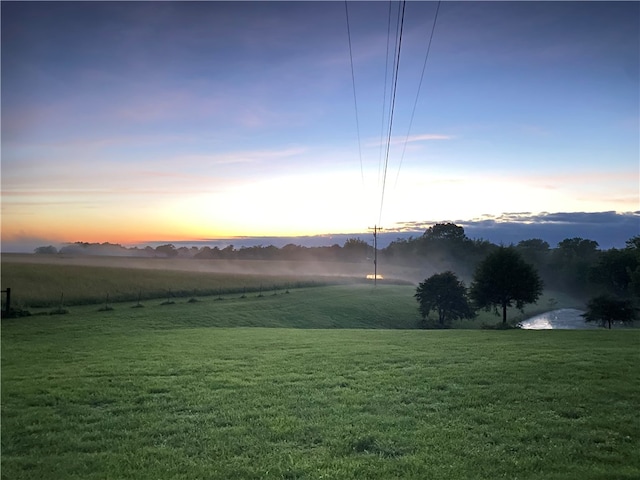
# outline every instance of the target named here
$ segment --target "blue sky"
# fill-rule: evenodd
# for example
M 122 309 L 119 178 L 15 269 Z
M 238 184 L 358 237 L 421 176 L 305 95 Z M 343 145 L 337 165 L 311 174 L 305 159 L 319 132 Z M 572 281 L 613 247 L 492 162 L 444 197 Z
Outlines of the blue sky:
M 639 111 L 640 5 L 636 2 L 441 2 L 423 82 L 421 76 L 437 2 L 406 2 L 386 181 L 383 176 L 391 80 L 391 66 L 399 3 L 355 2 L 348 3 L 357 111 L 355 107 L 344 2 L 265 2 L 68 2 L 2 2 L 2 236 L 3 246 L 45 241 L 103 241 L 127 243 L 164 239 L 189 240 L 237 236 L 286 236 L 362 232 L 377 223 L 390 230 L 414 222 L 502 220 L 515 211 L 536 219 L 543 212 L 639 212 Z

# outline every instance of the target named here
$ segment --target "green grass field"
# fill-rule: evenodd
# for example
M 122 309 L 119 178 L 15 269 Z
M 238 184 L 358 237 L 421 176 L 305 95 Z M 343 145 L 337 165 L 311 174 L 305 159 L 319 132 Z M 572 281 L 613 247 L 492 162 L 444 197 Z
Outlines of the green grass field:
M 415 330 L 418 317 L 414 286 L 350 284 L 256 291 L 241 296 L 234 276 L 220 277 L 228 294 L 175 298 L 175 304 L 163 305 L 165 298 L 143 297 L 142 308 L 135 308 L 138 299 L 109 305 L 114 309 L 100 312 L 100 303 L 87 304 L 87 296 L 96 295 L 109 278 L 122 280 L 133 274 L 127 270 L 76 266 L 87 283 L 85 293 L 66 315 L 48 315 L 49 308 L 33 309 L 34 316 L 2 320 L 1 437 L 2 479 L 387 479 L 391 478 L 422 479 L 640 479 L 640 423 L 638 417 L 640 341 L 639 330 L 550 331 L 478 330 L 480 323 L 496 323 L 500 319 L 484 312 L 477 320 L 457 325 L 477 330 Z M 206 278 L 173 271 L 145 271 L 130 281 L 148 283 L 151 293 L 161 278 L 192 282 Z M 550 292 L 533 311 L 552 303 Z M 572 300 L 556 295 L 557 308 Z M 37 275 L 31 280 L 34 292 L 43 277 Z M 49 279 L 61 282 L 60 268 Z M 24 278 L 28 268 L 9 278 Z
M 152 322 L 112 321 L 101 325 L 96 313 L 87 316 L 37 317 L 4 321 L 2 329 L 2 478 L 116 479 L 345 478 L 411 478 L 628 479 L 640 477 L 640 427 L 637 412 L 640 384 L 638 376 L 638 351 L 640 331 L 450 331 L 182 327 L 159 329 Z
M 353 328 L 415 328 L 417 321 L 417 304 L 414 299 L 415 285 L 396 280 L 378 281 L 381 288 L 376 295 L 368 295 L 373 284 L 364 280 L 360 264 L 332 264 L 323 270 L 304 262 L 261 262 L 243 261 L 215 263 L 184 260 L 111 258 L 107 257 L 69 258 L 30 255 L 4 255 L 2 259 L 2 288 L 12 287 L 12 306 L 36 312 L 61 306 L 74 312 L 77 306 L 141 301 L 147 305 L 157 305 L 158 300 L 181 302 L 192 297 L 212 298 L 238 296 L 244 293 L 251 297 L 259 295 L 266 297 L 309 286 L 342 285 L 347 289 L 333 291 L 328 295 L 310 296 L 303 306 L 304 315 L 286 302 L 264 303 L 253 309 L 244 305 L 221 311 L 213 321 L 210 317 L 211 306 L 190 309 L 189 315 L 180 317 L 189 323 L 203 311 L 207 319 L 202 326 L 267 326 L 328 328 L 332 327 Z M 536 304 L 526 306 L 524 313 L 511 309 L 508 317 L 515 322 L 534 314 L 557 308 L 583 306 L 574 299 L 559 292 L 546 292 Z M 456 322 L 454 328 L 477 328 L 483 324 L 496 324 L 500 318 L 481 311 L 476 319 Z M 282 310 L 282 317 L 259 316 L 259 310 L 266 304 L 267 308 Z M 313 269 L 335 274 L 321 276 L 307 274 Z M 220 268 L 224 271 L 198 271 L 197 268 L 210 269 Z M 278 276 L 264 272 L 279 272 Z

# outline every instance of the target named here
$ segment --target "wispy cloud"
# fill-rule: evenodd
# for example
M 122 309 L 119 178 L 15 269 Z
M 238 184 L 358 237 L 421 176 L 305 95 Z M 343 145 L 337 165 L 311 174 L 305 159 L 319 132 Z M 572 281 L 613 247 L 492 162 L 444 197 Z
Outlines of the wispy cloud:
M 391 145 L 395 145 L 407 143 L 412 143 L 430 141 L 436 141 L 451 140 L 457 138 L 453 135 L 443 134 L 426 133 L 424 134 L 419 134 L 407 136 L 395 136 L 391 138 L 390 143 Z M 386 142 L 383 143 L 379 140 L 373 141 L 374 140 L 367 142 L 366 147 L 378 147 L 382 145 L 382 144 L 386 145 Z
M 161 197 L 168 199 L 201 195 L 209 195 L 240 188 L 249 191 L 255 179 L 266 178 L 265 172 L 280 172 L 293 170 L 288 167 L 290 160 L 307 151 L 306 147 L 291 146 L 282 148 L 249 150 L 214 154 L 173 155 L 132 162 L 111 161 L 107 158 L 96 158 L 78 157 L 68 160 L 61 166 L 56 162 L 34 160 L 14 163 L 10 168 L 3 168 L 2 189 L 3 206 L 9 208 L 27 204 L 37 206 L 74 202 L 79 206 L 98 201 L 102 204 L 116 204 L 123 205 L 132 200 L 138 203 L 146 196 L 152 202 Z
M 304 146 L 287 146 L 280 148 L 233 151 L 216 153 L 188 154 L 177 154 L 162 158 L 157 158 L 148 163 L 148 170 L 157 169 L 162 164 L 162 170 L 168 172 L 184 171 L 201 174 L 202 180 L 209 178 L 225 179 L 230 185 L 235 182 L 250 182 L 257 179 L 271 177 L 305 168 L 306 162 L 309 158 L 309 148 Z
M 39 149 L 44 152 L 51 153 L 51 149 L 57 149 L 64 152 L 64 157 L 68 157 L 79 151 L 84 152 L 102 150 L 117 147 L 154 147 L 177 144 L 182 145 L 192 143 L 200 139 L 194 134 L 143 134 L 115 135 L 111 133 L 107 133 L 103 135 L 79 136 L 63 140 L 46 141 L 30 140 L 29 142 L 21 141 L 7 141 L 6 145 L 11 147 L 11 151 L 17 151 L 21 149 L 28 149 L 32 150 Z
M 429 141 L 436 140 L 450 140 L 456 137 L 452 135 L 438 134 L 422 134 L 418 135 L 413 135 L 406 138 L 404 140 L 398 137 L 391 138 L 394 143 L 400 143 L 404 141 L 409 142 Z

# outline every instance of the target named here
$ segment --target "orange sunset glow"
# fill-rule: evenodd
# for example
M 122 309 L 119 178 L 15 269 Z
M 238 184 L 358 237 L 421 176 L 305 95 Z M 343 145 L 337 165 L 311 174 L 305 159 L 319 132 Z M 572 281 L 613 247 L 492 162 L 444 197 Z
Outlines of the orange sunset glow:
M 2 2 L 2 251 L 28 251 L 41 244 L 81 241 L 130 244 L 151 241 L 178 241 L 257 236 L 305 236 L 367 232 L 372 225 L 383 225 L 387 232 L 440 221 L 469 222 L 519 212 L 531 216 L 554 213 L 633 215 L 640 210 L 639 61 L 637 3 L 563 2 L 441 2 L 437 32 L 430 38 L 436 3 L 409 1 L 396 84 L 387 71 L 387 5 L 380 2 L 353 2 L 351 44 L 346 41 L 344 4 L 332 2 L 200 2 L 187 7 L 174 2 L 126 3 Z

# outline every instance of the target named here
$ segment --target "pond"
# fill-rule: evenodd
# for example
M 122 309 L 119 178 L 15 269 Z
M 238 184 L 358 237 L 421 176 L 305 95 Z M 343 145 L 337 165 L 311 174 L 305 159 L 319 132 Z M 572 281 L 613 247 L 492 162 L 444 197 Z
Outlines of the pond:
M 520 325 L 522 329 L 594 329 L 599 328 L 597 323 L 587 323 L 581 315 L 585 312 L 577 309 L 566 308 L 551 311 L 535 316 L 521 322 Z

